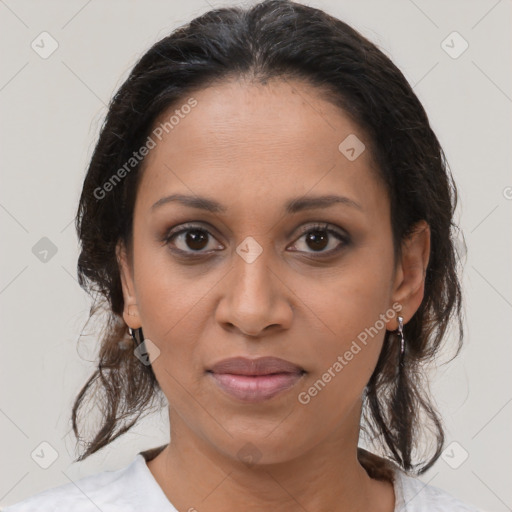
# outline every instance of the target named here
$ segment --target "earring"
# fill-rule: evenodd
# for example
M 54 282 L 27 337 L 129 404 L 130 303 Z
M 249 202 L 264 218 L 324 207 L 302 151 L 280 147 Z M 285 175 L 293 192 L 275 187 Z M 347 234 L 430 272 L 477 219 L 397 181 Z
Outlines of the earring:
M 136 346 L 138 346 L 143 343 L 144 339 L 142 328 L 141 326 L 140 328 L 136 329 L 129 328 L 129 332 L 133 339 L 134 339 Z
M 405 353 L 405 340 L 403 332 L 403 319 L 402 315 L 397 317 L 398 321 L 398 334 L 400 337 L 400 361 L 402 364 L 403 360 L 403 357 Z

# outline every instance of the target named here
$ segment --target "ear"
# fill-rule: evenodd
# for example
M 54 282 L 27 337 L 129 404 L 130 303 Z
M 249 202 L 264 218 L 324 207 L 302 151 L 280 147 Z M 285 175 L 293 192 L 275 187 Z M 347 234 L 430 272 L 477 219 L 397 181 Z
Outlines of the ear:
M 124 300 L 123 319 L 130 328 L 135 329 L 141 327 L 141 322 L 139 314 L 135 292 L 132 263 L 128 257 L 126 247 L 123 241 L 119 241 L 116 247 L 116 256 L 120 273 L 123 295 Z
M 393 287 L 392 303 L 399 302 L 402 307 L 400 314 L 404 319 L 404 325 L 410 320 L 420 306 L 424 296 L 425 277 L 430 255 L 430 227 L 426 221 L 422 220 L 416 224 L 412 233 L 402 244 L 402 255 L 401 260 L 398 264 Z M 398 327 L 398 322 L 395 317 L 390 323 L 388 330 L 396 330 Z

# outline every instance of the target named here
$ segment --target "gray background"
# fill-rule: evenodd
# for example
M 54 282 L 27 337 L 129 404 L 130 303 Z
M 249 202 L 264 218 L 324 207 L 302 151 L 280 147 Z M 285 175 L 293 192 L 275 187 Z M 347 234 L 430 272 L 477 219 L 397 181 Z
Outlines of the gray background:
M 234 4 L 210 0 L 168 1 L 53 1 L 37 2 L 0 0 L 2 59 L 0 63 L 1 157 L 0 221 L 2 237 L 0 291 L 2 360 L 0 412 L 1 448 L 0 504 L 7 505 L 44 489 L 107 469 L 115 469 L 130 462 L 138 451 L 167 442 L 168 431 L 166 410 L 149 417 L 130 433 L 82 463 L 71 463 L 75 453 L 69 418 L 73 399 L 91 372 L 96 351 L 94 326 L 90 323 L 80 338 L 88 316 L 89 300 L 76 281 L 77 242 L 73 220 L 84 174 L 110 97 L 146 49 L 177 26 L 214 6 Z M 432 386 L 447 427 L 447 452 L 422 479 L 488 511 L 512 510 L 512 488 L 510 479 L 512 388 L 510 384 L 512 296 L 510 263 L 512 191 L 511 160 L 511 0 L 442 0 L 344 1 L 326 0 L 308 2 L 346 21 L 379 46 L 404 73 L 424 105 L 447 156 L 461 196 L 456 216 L 465 234 L 468 253 L 462 282 L 466 303 L 466 344 L 458 359 L 439 369 Z M 59 43 L 55 52 L 44 59 L 30 45 L 40 43 L 43 30 Z M 459 56 L 463 41 L 451 33 L 456 30 L 470 46 Z M 46 470 L 39 466 L 50 463 L 53 448 L 58 457 Z M 40 251 L 54 245 L 55 254 Z M 35 451 L 45 457 L 30 456 Z M 43 48 L 50 49 L 49 38 Z

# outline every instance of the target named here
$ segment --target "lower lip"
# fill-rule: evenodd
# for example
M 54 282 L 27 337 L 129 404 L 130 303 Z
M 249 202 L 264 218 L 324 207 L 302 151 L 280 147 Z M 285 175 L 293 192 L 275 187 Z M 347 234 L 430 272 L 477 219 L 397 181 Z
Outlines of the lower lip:
M 246 402 L 260 402 L 271 398 L 280 393 L 293 387 L 301 378 L 303 374 L 299 373 L 286 373 L 256 376 L 252 376 L 229 374 L 220 374 L 209 372 L 219 387 L 233 397 Z

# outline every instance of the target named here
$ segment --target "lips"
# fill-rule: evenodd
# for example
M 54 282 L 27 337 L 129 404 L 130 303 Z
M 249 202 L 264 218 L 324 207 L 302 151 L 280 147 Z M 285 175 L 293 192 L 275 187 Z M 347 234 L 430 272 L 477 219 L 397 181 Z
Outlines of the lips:
M 255 359 L 249 359 L 242 357 L 236 357 L 223 360 L 215 364 L 208 370 L 214 373 L 223 374 L 246 375 L 250 376 L 267 375 L 279 373 L 302 373 L 305 371 L 301 367 L 283 359 L 268 356 Z
M 268 400 L 280 393 L 289 390 L 297 384 L 306 372 L 303 368 L 288 361 L 274 357 L 263 357 L 256 359 L 249 359 L 241 357 L 235 357 L 218 362 L 207 371 L 217 386 L 231 397 L 244 402 L 259 402 Z

